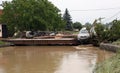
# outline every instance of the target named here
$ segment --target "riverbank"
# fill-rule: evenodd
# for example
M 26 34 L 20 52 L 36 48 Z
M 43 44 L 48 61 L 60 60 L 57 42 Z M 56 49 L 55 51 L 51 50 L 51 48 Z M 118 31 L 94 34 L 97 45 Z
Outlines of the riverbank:
M 11 45 L 12 44 L 8 43 L 0 41 L 0 48 L 3 47 L 7 47 Z
M 100 48 L 106 50 L 114 52 L 117 52 L 120 48 L 120 40 L 116 40 L 118 41 L 115 41 L 111 43 L 102 43 L 100 44 Z
M 101 43 L 100 45 L 100 49 L 101 49 L 114 52 L 116 53 L 116 55 L 110 58 L 99 64 L 97 64 L 95 69 L 94 73 L 120 73 L 120 43 L 119 45 L 117 41 L 117 45 L 116 42 L 115 42 L 110 44 L 106 43 Z
M 112 57 L 97 65 L 95 69 L 94 73 L 120 73 L 120 50 L 119 53 L 118 51 L 116 55 Z
M 107 51 L 118 52 L 116 51 L 120 49 L 120 46 L 118 45 L 106 43 L 101 43 L 100 45 L 100 49 L 109 50 Z

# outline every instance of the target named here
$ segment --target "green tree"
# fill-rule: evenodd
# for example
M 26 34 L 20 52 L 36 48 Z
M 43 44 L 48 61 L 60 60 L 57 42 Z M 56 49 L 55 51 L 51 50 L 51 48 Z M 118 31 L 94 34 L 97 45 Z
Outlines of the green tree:
M 12 35 L 15 31 L 22 31 L 20 32 L 28 30 L 32 31 L 43 30 L 41 31 L 48 30 L 52 31 L 55 30 L 60 30 L 64 29 L 64 26 L 65 28 L 60 12 L 59 14 L 60 10 L 56 7 L 53 4 L 47 0 L 13 0 L 10 2 L 5 2 L 2 4 L 3 8 L 2 22 L 7 24 L 9 30 Z
M 102 40 L 104 31 L 104 27 L 101 23 L 97 23 L 95 29 L 97 36 L 99 39 L 100 40 Z
M 117 40 L 120 39 L 120 20 L 114 20 L 114 21 L 106 25 L 100 24 L 102 23 L 97 23 L 95 27 L 95 29 L 97 36 L 98 43 L 103 42 L 112 42 Z
M 109 28 L 106 28 L 106 25 L 99 23 L 97 23 L 95 27 L 95 32 L 96 30 L 97 37 L 100 43 L 101 42 L 108 42 L 108 41 L 110 37 L 110 32 Z
M 96 35 L 94 36 L 92 36 L 92 41 L 93 45 L 98 46 L 101 44 L 99 43 L 106 41 L 105 38 L 106 36 L 105 29 L 104 25 L 100 23 L 96 23 L 95 28 Z
M 63 16 L 64 22 L 65 20 L 66 25 L 65 29 L 68 30 L 73 30 L 72 25 L 72 20 L 70 15 L 68 9 L 66 9 L 64 15 Z
M 79 30 L 82 28 L 82 24 L 80 22 L 76 22 L 74 23 L 73 24 L 73 28 L 75 29 L 79 29 Z
M 119 39 L 120 39 L 120 20 L 114 20 L 112 23 L 112 25 L 110 29 L 110 39 L 111 41 L 115 41 Z
M 92 26 L 92 24 L 88 22 L 86 23 L 84 23 L 86 24 L 82 26 L 86 27 L 86 28 L 89 32 Z

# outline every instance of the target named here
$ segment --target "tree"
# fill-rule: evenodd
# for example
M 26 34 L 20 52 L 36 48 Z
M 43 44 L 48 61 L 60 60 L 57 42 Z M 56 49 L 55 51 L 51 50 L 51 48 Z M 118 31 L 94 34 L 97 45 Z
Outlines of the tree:
M 79 30 L 82 28 L 82 24 L 80 22 L 76 22 L 74 23 L 73 24 L 73 28 L 75 29 L 79 29 Z
M 109 33 L 105 30 L 105 26 L 104 25 L 100 23 L 96 23 L 95 28 L 96 35 L 94 36 L 92 36 L 92 41 L 93 45 L 98 46 L 99 46 L 101 42 L 107 42 L 106 36 L 107 37 L 109 36 L 107 34 Z
M 84 24 L 86 25 L 82 25 L 87 28 L 87 29 L 89 32 L 92 26 L 92 24 L 88 22 L 86 23 Z
M 103 40 L 105 28 L 103 24 L 99 23 L 97 23 L 95 29 L 97 36 L 101 42 Z
M 70 15 L 68 9 L 66 9 L 64 15 L 63 16 L 64 22 L 65 20 L 66 25 L 65 29 L 68 30 L 73 30 L 72 25 L 72 20 Z
M 120 39 L 120 20 L 114 20 L 112 23 L 112 25 L 110 29 L 110 39 L 111 41 L 115 41 L 119 39 Z
M 60 13 L 59 14 L 60 10 L 56 7 L 53 4 L 47 0 L 13 0 L 10 2 L 5 2 L 2 4 L 3 8 L 2 22 L 7 24 L 8 28 L 8 29 L 12 34 L 16 31 L 26 31 L 26 30 L 32 31 L 43 30 L 41 31 L 48 30 L 52 31 L 55 30 L 62 30 L 64 28 L 64 24 Z

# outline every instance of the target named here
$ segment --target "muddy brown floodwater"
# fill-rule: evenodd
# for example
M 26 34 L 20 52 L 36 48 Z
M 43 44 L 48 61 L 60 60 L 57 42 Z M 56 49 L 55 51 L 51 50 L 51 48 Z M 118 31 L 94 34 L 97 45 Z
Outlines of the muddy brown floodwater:
M 92 73 L 93 69 L 94 70 L 96 63 L 100 62 L 113 55 L 113 53 L 101 50 L 96 47 L 88 46 L 17 46 L 13 47 L 10 47 L 0 48 L 0 73 Z

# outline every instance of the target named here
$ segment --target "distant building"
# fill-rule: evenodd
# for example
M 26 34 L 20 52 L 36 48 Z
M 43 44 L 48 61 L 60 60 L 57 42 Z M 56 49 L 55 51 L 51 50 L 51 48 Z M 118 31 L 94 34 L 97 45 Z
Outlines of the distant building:
M 0 38 L 7 38 L 8 35 L 7 30 L 7 26 L 4 24 L 0 24 Z
M 7 38 L 7 34 L 8 36 L 7 32 L 7 28 L 5 24 L 0 24 L 0 38 Z M 2 15 L 3 11 L 4 10 L 0 9 L 0 15 Z

